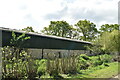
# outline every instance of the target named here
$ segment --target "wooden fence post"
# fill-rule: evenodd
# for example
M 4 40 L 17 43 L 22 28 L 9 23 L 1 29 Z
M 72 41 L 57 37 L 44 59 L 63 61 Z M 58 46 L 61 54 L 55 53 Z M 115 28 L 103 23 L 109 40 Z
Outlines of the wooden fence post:
M 41 57 L 43 60 L 44 56 L 44 49 L 42 49 L 42 57 Z

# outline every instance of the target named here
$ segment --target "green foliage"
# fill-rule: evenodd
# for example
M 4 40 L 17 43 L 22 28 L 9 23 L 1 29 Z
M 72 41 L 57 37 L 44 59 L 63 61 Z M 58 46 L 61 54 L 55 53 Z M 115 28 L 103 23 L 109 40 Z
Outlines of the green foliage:
M 105 64 L 106 63 L 112 62 L 113 56 L 112 55 L 104 54 L 105 55 L 100 55 L 101 62 L 102 60 Z
M 85 54 L 81 54 L 81 55 L 77 57 L 78 63 L 77 62 L 78 71 L 82 69 L 87 69 L 90 65 L 90 58 Z
M 38 67 L 37 72 L 37 73 L 39 77 L 39 78 L 43 75 L 45 75 L 46 71 L 46 64 L 47 66 L 46 62 L 47 64 L 47 60 L 43 59 L 41 60 L 36 60 L 36 63 Z
M 28 26 L 27 28 L 22 29 L 23 31 L 30 32 L 36 32 L 32 29 L 34 28 Z
M 9 78 L 7 77 L 14 78 L 19 78 L 24 77 L 24 78 L 28 76 L 26 71 L 27 71 L 26 65 L 28 65 L 27 59 L 29 58 L 29 57 L 26 52 L 27 51 L 23 51 L 23 49 L 20 53 L 20 55 L 18 55 L 15 53 L 19 50 L 17 48 L 15 51 L 15 47 L 11 47 L 7 46 L 8 47 L 3 47 L 2 50 L 2 56 L 3 54 L 2 60 L 3 64 L 2 62 L 3 66 L 2 71 L 4 74 L 3 73 L 3 78 Z
M 120 31 L 119 30 L 115 30 L 110 33 L 108 32 L 104 32 L 101 37 L 100 40 L 101 38 L 100 42 L 103 47 L 103 49 L 107 52 L 120 52 L 120 40 L 119 42 L 120 38 Z
M 90 59 L 86 54 L 82 54 L 81 53 L 80 58 L 83 58 L 85 60 L 90 60 Z
M 119 25 L 117 24 L 105 24 L 104 26 L 103 24 L 99 30 L 100 30 L 100 35 L 98 39 L 98 42 L 94 44 L 97 45 L 99 44 L 100 45 L 100 49 L 106 53 L 119 53 L 120 51 L 119 47 L 120 49 L 120 40 L 119 42 L 120 36 Z
M 102 65 L 103 63 L 103 61 L 99 60 L 95 60 L 97 61 L 92 61 L 92 65 L 95 66 Z
M 28 55 L 28 50 L 21 47 L 23 45 L 24 41 L 30 39 L 30 37 L 26 37 L 24 33 L 23 34 L 18 36 L 19 35 L 17 35 L 13 32 L 12 31 L 12 36 L 13 38 L 11 40 L 11 46 L 12 44 L 11 48 L 10 46 L 3 47 L 2 50 L 2 66 L 3 64 L 2 69 L 2 73 L 3 73 L 2 77 L 5 78 L 18 78 L 16 79 L 25 78 L 23 79 L 27 78 L 29 79 L 34 78 L 36 77 L 36 73 L 37 71 L 34 61 L 30 55 L 29 53 Z
M 94 41 L 92 41 L 92 45 L 88 46 L 86 46 L 88 50 L 92 51 L 91 52 L 90 56 L 91 55 L 93 55 L 104 54 L 104 49 L 103 51 L 102 46 L 100 42 L 100 39 L 99 38 Z
M 97 66 L 108 63 L 112 62 L 113 59 L 113 55 L 107 54 L 102 54 L 104 55 L 99 55 L 90 57 L 91 61 L 89 62 L 93 65 L 90 66 Z
M 107 63 L 107 64 L 95 67 L 94 68 L 93 66 L 94 70 L 91 70 L 93 71 L 88 73 L 89 77 L 92 76 L 93 78 L 110 78 L 114 76 L 112 75 L 117 75 L 118 74 L 118 70 L 119 66 L 118 68 L 118 63 L 115 62 L 111 63 Z M 106 67 L 106 65 L 107 65 L 107 66 Z M 100 69 L 100 67 L 101 67 L 101 68 Z M 106 80 L 107 79 L 105 79 L 105 80 Z
M 77 72 L 77 61 L 75 57 L 71 57 L 67 58 L 58 58 L 50 60 L 48 58 L 47 63 L 47 72 L 49 75 L 55 77 L 53 78 L 59 77 L 60 79 L 60 74 L 76 74 Z
M 91 67 L 85 70 L 81 70 L 81 74 L 69 76 L 72 78 L 82 78 L 87 79 L 87 78 L 91 79 L 89 78 L 93 79 L 96 78 L 94 79 L 98 78 L 96 79 L 100 78 L 101 79 L 102 77 L 102 80 L 106 80 L 107 79 L 105 78 L 110 78 L 114 76 L 112 75 L 117 75 L 119 71 L 118 70 L 119 66 L 118 68 L 119 64 L 116 62 L 111 62 L 113 63 L 108 63 L 106 64 L 110 66 L 100 65 L 95 67 Z M 103 79 L 104 77 L 105 79 Z
M 111 32 L 103 32 L 102 35 L 99 36 L 99 38 L 92 42 L 92 46 L 87 46 L 87 47 L 93 54 L 97 54 L 95 53 L 100 54 L 103 53 L 101 54 L 108 53 L 119 53 L 120 51 L 120 31 L 118 30 L 114 30 Z
M 94 67 L 104 64 L 112 62 L 113 56 L 111 55 L 106 54 L 102 55 L 92 56 L 88 56 L 85 54 L 81 54 L 81 55 L 77 57 L 78 63 L 77 62 L 78 67 L 77 65 L 78 71 L 88 69 L 90 67 Z
M 67 37 L 71 38 L 73 34 L 72 35 L 73 27 L 70 25 L 65 21 L 51 21 L 49 26 L 48 27 L 44 27 L 44 29 L 42 31 L 43 33 L 49 35 L 53 35 L 63 37 Z
M 47 73 L 51 75 L 55 75 L 64 74 L 76 74 L 77 72 L 77 60 L 76 55 L 73 54 L 72 56 L 58 58 L 52 59 L 50 57 L 47 61 Z M 48 55 L 48 57 L 49 57 L 49 56 Z
M 103 25 L 102 25 L 100 29 L 99 29 L 101 33 L 106 32 L 111 32 L 115 30 L 119 30 L 119 25 L 117 24 L 105 24 Z
M 26 40 L 30 39 L 30 37 L 27 37 L 24 32 L 23 34 L 18 36 L 13 32 L 12 33 L 12 38 L 10 42 L 12 46 L 19 47 L 19 48 L 24 45 Z
M 87 20 L 80 20 L 77 22 L 78 23 L 74 25 L 77 27 L 77 31 L 79 32 L 79 36 L 81 32 L 82 36 L 79 38 L 82 40 L 86 41 L 90 41 L 95 39 L 98 33 L 97 29 L 95 24 Z
M 113 57 L 112 56 L 107 54 L 95 56 L 92 56 L 90 57 L 84 54 L 82 54 L 76 58 L 76 56 L 75 56 L 68 58 L 60 58 L 49 60 L 51 59 L 45 60 L 46 59 L 38 60 L 34 61 L 30 55 L 29 53 L 28 55 L 27 49 L 22 48 L 22 47 L 25 43 L 26 40 L 30 39 L 30 37 L 26 36 L 25 33 L 21 35 L 17 35 L 13 32 L 12 31 L 12 36 L 11 43 L 12 47 L 7 46 L 2 49 L 3 55 L 2 60 L 3 58 L 3 61 L 2 66 L 3 64 L 2 70 L 3 74 L 3 78 L 13 77 L 14 78 L 18 78 L 22 77 L 27 78 L 34 78 L 39 76 L 39 78 L 43 75 L 48 74 L 51 76 L 55 77 L 53 78 L 61 77 L 58 75 L 63 74 L 75 74 L 81 71 L 82 70 L 86 70 L 91 68 L 92 67 L 97 67 L 96 70 L 97 69 L 101 69 L 104 67 L 98 67 L 99 66 L 101 65 L 105 67 L 109 67 L 110 66 L 109 63 L 112 62 Z M 77 28 L 77 29 L 74 28 L 65 21 L 51 21 L 51 25 L 50 23 L 49 27 L 45 27 L 43 31 L 45 34 L 72 38 L 85 40 L 90 41 L 92 40 L 93 41 L 93 45 L 88 49 L 95 53 L 112 52 L 120 52 L 119 50 L 120 46 L 120 40 L 119 42 L 120 36 L 120 32 L 117 30 L 114 29 L 118 29 L 118 25 L 111 25 L 115 28 L 110 27 L 112 26 L 110 25 L 105 25 L 100 29 L 102 34 L 96 39 L 98 31 L 97 30 L 95 24 L 90 22 L 90 21 L 85 20 L 81 20 L 76 24 Z M 22 29 L 29 32 L 33 32 L 33 31 L 32 27 L 27 27 L 26 29 Z M 83 36 L 79 36 L 82 32 Z

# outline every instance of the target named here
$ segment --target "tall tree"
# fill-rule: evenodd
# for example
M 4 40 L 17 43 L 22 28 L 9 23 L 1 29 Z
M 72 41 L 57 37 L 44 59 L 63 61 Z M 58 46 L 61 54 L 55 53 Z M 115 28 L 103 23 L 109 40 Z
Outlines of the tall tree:
M 77 24 L 74 25 L 77 27 L 77 30 L 79 32 L 79 35 L 81 35 L 80 37 L 80 39 L 85 41 L 91 41 L 91 40 L 94 40 L 96 37 L 98 33 L 98 31 L 95 24 L 91 22 L 89 20 L 80 20 L 77 22 Z M 82 34 L 82 35 L 81 34 Z
M 49 35 L 53 35 L 63 37 L 67 37 L 71 38 L 72 37 L 73 27 L 70 25 L 68 25 L 70 24 L 65 21 L 51 21 L 49 26 L 48 27 L 44 27 L 44 30 L 43 28 L 42 33 Z
M 101 33 L 106 32 L 112 32 L 114 30 L 118 30 L 120 25 L 118 24 L 105 24 L 101 26 L 99 30 L 100 30 Z
M 111 32 L 105 32 L 101 35 L 100 39 L 102 40 L 100 42 L 102 46 L 103 44 L 103 49 L 108 52 L 120 52 L 120 31 L 119 30 L 115 30 Z
M 35 32 L 31 26 L 29 26 L 23 29 L 21 30 L 28 32 Z

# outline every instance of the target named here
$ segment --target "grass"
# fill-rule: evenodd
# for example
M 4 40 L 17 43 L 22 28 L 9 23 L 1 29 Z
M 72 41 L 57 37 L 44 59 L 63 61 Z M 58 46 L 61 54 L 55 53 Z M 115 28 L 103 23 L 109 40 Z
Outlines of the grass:
M 67 74 L 59 73 L 60 76 L 64 78 L 110 78 L 117 75 L 119 72 L 120 74 L 120 70 L 118 68 L 118 63 L 120 67 L 120 63 L 116 62 L 113 62 L 111 61 L 113 56 L 109 55 L 104 54 L 106 55 L 101 55 L 89 57 L 84 55 L 82 55 L 79 59 L 81 60 L 79 61 L 84 60 L 84 62 L 86 63 L 80 63 L 78 64 L 83 64 L 83 65 L 87 64 L 91 65 L 87 68 L 85 69 L 79 69 L 79 66 L 78 69 L 77 74 Z M 40 68 L 40 71 L 43 71 L 43 68 L 45 68 L 45 65 L 42 66 L 41 64 L 43 64 L 44 60 L 41 60 L 40 63 L 38 59 L 39 66 L 40 64 L 38 71 Z M 41 78 L 53 78 L 53 76 L 51 76 L 47 73 L 43 75 L 42 74 Z M 85 58 L 88 60 L 85 60 L 81 57 L 84 56 L 84 58 Z M 100 63 L 102 62 L 102 64 L 98 64 Z M 90 58 L 88 59 L 86 58 Z M 59 60 L 61 60 L 60 58 Z
M 110 78 L 118 74 L 119 72 L 120 74 L 120 70 L 118 69 L 118 65 L 120 65 L 120 63 L 116 62 L 111 63 L 107 64 L 110 66 L 108 67 L 104 67 L 106 66 L 102 65 L 95 67 L 90 68 L 86 70 L 82 70 L 81 73 L 82 74 L 72 75 L 71 78 Z
M 66 74 L 68 75 L 64 74 L 59 74 L 64 78 L 111 78 L 115 76 L 119 73 L 120 73 L 120 69 L 119 71 L 118 66 L 120 66 L 120 63 L 116 62 L 111 62 L 113 63 L 108 63 L 109 66 L 99 65 L 101 66 L 92 67 L 88 69 L 84 70 L 79 70 L 81 71 L 77 74 L 73 75 Z M 54 77 L 50 76 L 48 74 L 46 75 L 40 77 L 42 78 L 52 78 Z

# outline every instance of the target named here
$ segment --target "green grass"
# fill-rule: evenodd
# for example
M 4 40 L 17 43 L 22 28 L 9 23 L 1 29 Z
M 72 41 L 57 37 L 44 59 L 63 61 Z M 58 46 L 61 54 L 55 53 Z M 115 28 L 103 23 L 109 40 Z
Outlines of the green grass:
M 83 64 L 83 65 L 88 64 L 90 64 L 88 65 L 90 66 L 85 69 L 81 69 L 78 67 L 82 66 L 80 65 L 77 66 L 78 70 L 77 68 L 77 74 L 64 74 L 60 73 L 58 74 L 64 78 L 110 78 L 118 74 L 119 71 L 120 74 L 120 70 L 118 71 L 118 62 L 112 62 L 113 55 L 112 57 L 112 55 L 108 55 L 106 54 L 104 55 L 92 56 L 90 57 L 85 55 L 82 55 L 78 58 L 81 62 L 79 64 Z M 39 64 L 38 72 L 39 70 L 40 72 L 44 70 L 44 71 L 45 73 L 45 74 L 40 77 L 43 78 L 53 78 L 53 76 L 51 76 L 47 73 L 46 72 L 46 70 L 43 69 L 45 68 L 45 65 L 41 65 L 45 62 L 47 61 L 45 60 L 41 60 L 39 61 L 38 59 L 37 63 Z M 84 56 L 85 59 L 86 57 L 86 60 L 81 57 Z M 85 62 L 83 63 L 82 62 L 83 60 Z M 60 58 L 59 60 L 61 60 Z M 102 61 L 102 65 L 101 63 Z M 119 64 L 120 66 L 120 63 Z
M 110 66 L 108 67 L 106 67 L 102 65 L 95 67 L 90 68 L 86 70 L 81 70 L 81 74 L 73 75 L 72 74 L 71 78 L 110 78 L 118 74 L 118 72 L 120 73 L 120 70 L 118 71 L 118 65 L 119 65 L 120 65 L 120 62 L 119 64 L 117 63 L 119 62 L 115 62 L 107 64 Z
M 78 74 L 72 75 L 66 74 L 68 75 L 64 74 L 59 74 L 64 78 L 110 78 L 116 76 L 119 72 L 120 74 L 120 69 L 119 71 L 118 66 L 120 66 L 120 62 L 118 65 L 118 62 L 111 62 L 113 63 L 108 63 L 109 67 L 107 67 L 103 65 L 98 66 L 96 67 L 92 67 L 88 69 L 84 70 L 80 70 L 80 73 Z M 52 78 L 54 77 L 47 75 L 43 75 L 45 76 L 41 76 L 41 78 Z

